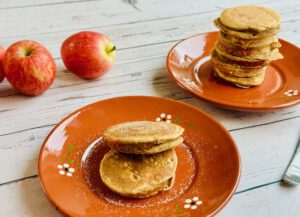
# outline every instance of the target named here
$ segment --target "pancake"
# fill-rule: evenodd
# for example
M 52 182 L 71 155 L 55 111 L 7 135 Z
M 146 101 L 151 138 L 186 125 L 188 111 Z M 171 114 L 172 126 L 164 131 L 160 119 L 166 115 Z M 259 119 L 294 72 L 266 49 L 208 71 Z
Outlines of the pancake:
M 232 44 L 238 46 L 245 48 L 251 48 L 268 46 L 277 47 L 279 48 L 281 46 L 279 42 L 278 38 L 276 35 L 272 35 L 267 37 L 256 39 L 243 39 L 235 36 L 229 35 L 221 31 L 219 37 L 226 43 Z
M 243 59 L 235 57 L 233 57 L 235 59 L 231 59 L 227 57 L 232 57 L 231 55 L 226 54 L 226 53 L 216 49 L 216 47 L 215 47 L 212 52 L 212 55 L 216 55 L 224 62 L 228 64 L 233 65 L 239 67 L 257 68 L 259 68 L 263 66 L 265 66 L 270 62 L 266 60 L 253 60 Z M 222 53 L 219 53 L 220 52 Z
M 232 61 L 236 61 L 241 62 L 237 64 L 240 65 L 247 65 L 251 66 L 252 64 L 255 65 L 263 65 L 263 63 L 267 63 L 267 64 L 271 61 L 277 60 L 278 59 L 282 59 L 283 57 L 279 51 L 278 47 L 274 49 L 269 52 L 268 57 L 269 58 L 263 59 L 256 59 L 245 56 L 241 57 L 234 55 L 232 55 L 224 51 L 217 46 L 215 48 L 216 52 L 217 50 L 218 55 L 223 57 Z
M 177 158 L 176 153 L 173 149 L 153 155 L 133 155 L 120 153 L 112 149 L 104 156 L 100 164 L 100 175 L 103 182 L 107 187 L 116 193 L 124 197 L 131 198 L 145 198 L 156 194 L 161 191 L 165 191 L 170 189 L 174 182 L 177 165 Z
M 272 32 L 274 29 L 277 30 L 280 28 L 281 16 L 276 12 L 268 8 L 260 6 L 248 5 L 243 6 L 239 6 L 231 8 L 226 9 L 221 13 L 220 20 L 221 23 L 228 28 L 238 31 L 251 31 L 259 33 L 268 31 Z
M 243 58 L 247 59 L 268 60 L 272 60 L 272 58 L 278 58 L 282 57 L 279 53 L 277 48 L 281 45 L 278 43 L 272 43 L 269 45 L 261 47 L 257 47 L 253 48 L 250 47 L 244 48 L 240 46 L 228 43 L 228 42 L 221 37 L 219 37 L 219 38 L 216 45 L 216 49 L 223 53 L 229 54 L 229 55 Z M 275 52 L 278 54 L 274 55 L 274 53 Z M 273 50 L 277 49 L 277 51 Z
M 175 124 L 163 122 L 139 121 L 134 122 L 127 122 L 115 125 L 109 128 L 104 132 L 103 137 L 104 140 L 109 146 L 114 147 L 117 145 L 122 144 L 126 145 L 127 144 L 131 145 L 134 144 L 143 144 L 147 143 L 154 144 L 159 144 L 168 142 L 178 138 L 181 136 L 184 130 L 183 128 Z
M 226 81 L 234 84 L 238 86 L 246 87 L 257 86 L 261 84 L 264 80 L 265 75 L 265 71 L 263 71 L 257 75 L 252 77 L 239 77 L 233 76 L 229 74 L 223 72 L 216 68 L 214 68 L 215 71 L 217 76 L 222 79 Z
M 220 29 L 220 33 L 211 55 L 211 62 L 216 76 L 228 82 L 244 88 L 259 85 L 264 81 L 267 65 L 272 61 L 284 58 L 283 57 L 279 50 L 281 46 L 277 37 L 276 34 L 280 29 L 281 21 L 281 16 L 276 12 L 270 9 L 261 6 L 246 5 L 226 9 L 221 13 L 220 17 L 214 20 L 215 25 Z
M 107 144 L 112 148 L 118 151 L 123 153 L 138 154 L 153 154 L 158 153 L 174 148 L 178 146 L 183 143 L 183 138 L 181 137 L 176 138 L 178 139 L 171 140 L 171 141 L 159 144 L 145 143 L 129 144 L 111 143 Z
M 227 74 L 238 77 L 252 77 L 256 76 L 265 70 L 266 66 L 258 67 L 245 67 L 233 65 L 227 63 L 222 60 L 218 55 L 212 54 L 212 58 L 211 59 L 213 67 Z
M 275 34 L 280 31 L 280 28 L 274 29 L 270 29 L 262 32 L 252 29 L 247 30 L 239 31 L 229 28 L 225 26 L 221 23 L 220 18 L 216 19 L 214 21 L 215 26 L 225 33 L 239 38 L 246 39 L 255 39 L 267 37 L 271 36 Z

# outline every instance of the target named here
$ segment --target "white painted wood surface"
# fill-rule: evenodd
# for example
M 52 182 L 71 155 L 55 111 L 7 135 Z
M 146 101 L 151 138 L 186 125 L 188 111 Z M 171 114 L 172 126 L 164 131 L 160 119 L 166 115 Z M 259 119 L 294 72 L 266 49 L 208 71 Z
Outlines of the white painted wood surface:
M 38 0 L 18 0 L 12 1 L 0 0 L 0 44 L 7 47 L 13 42 L 23 39 L 30 39 L 38 41 L 47 46 L 55 58 L 58 66 L 58 74 L 54 83 L 46 93 L 38 97 L 31 98 L 20 95 L 10 87 L 6 80 L 0 84 L 0 197 L 1 204 L 0 216 L 10 217 L 37 216 L 47 217 L 60 216 L 46 199 L 41 189 L 37 175 L 37 159 L 40 146 L 48 133 L 61 119 L 76 109 L 93 102 L 120 95 L 152 95 L 176 99 L 199 107 L 221 122 L 231 133 L 238 145 L 241 153 L 243 166 L 241 181 L 236 194 L 230 202 L 218 216 L 261 216 L 265 217 L 300 216 L 300 187 L 291 188 L 281 183 L 282 175 L 289 162 L 300 136 L 300 105 L 285 110 L 267 113 L 255 113 L 239 112 L 221 109 L 196 99 L 183 92 L 171 81 L 164 68 L 165 57 L 172 44 L 181 39 L 202 32 L 215 30 L 212 21 L 224 8 L 245 3 L 236 1 L 158 0 L 138 0 L 136 4 L 129 4 L 127 0 Z M 68 36 L 78 31 L 87 29 L 103 32 L 109 36 L 118 47 L 116 63 L 111 72 L 100 79 L 92 81 L 80 79 L 65 70 L 59 55 L 60 44 Z M 300 24 L 300 2 L 295 0 L 285 1 L 265 0 L 253 0 L 246 3 L 264 5 L 280 11 L 283 17 L 281 37 L 300 46 L 299 28 Z

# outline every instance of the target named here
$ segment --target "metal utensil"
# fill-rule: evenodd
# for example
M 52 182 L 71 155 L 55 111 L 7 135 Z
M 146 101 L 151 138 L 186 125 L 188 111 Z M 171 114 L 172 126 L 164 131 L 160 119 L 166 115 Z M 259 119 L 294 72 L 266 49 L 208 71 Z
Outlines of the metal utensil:
M 290 184 L 297 185 L 295 184 L 300 184 L 300 140 L 299 142 L 293 157 L 287 169 L 283 178 L 284 181 Z

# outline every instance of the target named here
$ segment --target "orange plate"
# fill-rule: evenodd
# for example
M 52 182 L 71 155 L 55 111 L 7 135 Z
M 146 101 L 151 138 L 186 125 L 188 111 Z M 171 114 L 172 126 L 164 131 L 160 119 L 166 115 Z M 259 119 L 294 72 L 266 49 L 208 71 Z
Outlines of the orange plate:
M 174 100 L 153 97 L 139 96 L 107 99 L 87 106 L 73 113 L 63 120 L 54 128 L 45 141 L 41 149 L 39 157 L 39 177 L 47 196 L 57 209 L 67 216 L 110 217 L 145 217 L 210 216 L 219 211 L 229 200 L 235 191 L 239 180 L 241 167 L 239 152 L 232 138 L 220 124 L 199 109 Z M 176 180 L 172 189 L 146 199 L 125 199 L 115 194 L 105 187 L 99 176 L 99 164 L 103 156 L 108 150 L 101 139 L 104 130 L 115 124 L 127 121 L 148 120 L 155 121 L 163 112 L 171 121 L 184 127 L 184 145 L 175 149 L 179 160 L 176 176 Z M 163 122 L 166 118 L 161 118 Z
M 275 61 L 270 64 L 267 69 L 267 73 L 264 82 L 259 86 L 246 89 L 239 88 L 214 77 L 212 73 L 212 68 L 210 60 L 210 53 L 218 37 L 218 31 L 196 35 L 181 41 L 174 46 L 170 51 L 167 57 L 166 66 L 170 75 L 180 87 L 199 98 L 207 101 L 219 106 L 231 109 L 249 111 L 268 111 L 281 109 L 298 104 L 300 101 L 300 74 L 299 70 L 300 50 L 297 46 L 280 39 L 282 46 L 279 51 L 284 55 L 284 59 Z

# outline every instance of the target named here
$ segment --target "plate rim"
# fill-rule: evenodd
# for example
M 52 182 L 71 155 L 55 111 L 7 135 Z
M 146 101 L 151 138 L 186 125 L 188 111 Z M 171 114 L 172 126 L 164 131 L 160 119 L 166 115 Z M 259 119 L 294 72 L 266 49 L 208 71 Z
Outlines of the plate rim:
M 92 106 L 97 103 L 105 101 L 109 101 L 122 98 L 126 99 L 127 98 L 146 98 L 153 99 L 164 100 L 175 103 L 174 102 L 198 111 L 199 112 L 220 128 L 230 141 L 230 142 L 234 149 L 236 154 L 237 161 L 238 167 L 238 171 L 235 182 L 234 181 L 234 186 L 231 190 L 228 196 L 219 207 L 212 212 L 210 216 L 214 216 L 224 208 L 228 203 L 231 199 L 235 193 L 238 186 L 241 178 L 242 164 L 240 152 L 238 146 L 235 142 L 230 134 L 227 130 L 222 124 L 207 113 L 199 108 L 195 106 L 173 99 L 161 97 L 154 96 L 138 95 L 132 95 L 128 96 L 120 96 L 116 97 L 108 98 L 94 102 L 79 108 L 69 114 L 56 124 L 53 128 L 48 134 L 40 148 L 38 159 L 38 173 L 39 181 L 45 195 L 50 202 L 58 212 L 64 216 L 70 216 L 62 210 L 46 190 L 46 189 L 43 183 L 43 179 L 41 175 L 41 167 L 42 155 L 45 147 L 53 133 L 69 118 L 80 111 Z
M 176 47 L 181 43 L 195 37 L 203 35 L 215 34 L 219 34 L 219 31 L 211 31 L 207 32 L 204 32 L 196 34 L 180 40 L 173 45 L 170 49 L 166 57 L 165 63 L 165 67 L 169 75 L 172 79 L 181 89 L 195 97 L 204 101 L 223 108 L 228 109 L 240 111 L 257 112 L 267 112 L 285 109 L 300 104 L 300 99 L 295 100 L 285 104 L 282 104 L 276 105 L 272 107 L 264 106 L 256 107 L 252 107 L 240 105 L 235 105 L 224 102 L 207 97 L 204 95 L 198 94 L 190 90 L 176 79 L 170 68 L 169 59 L 170 61 L 170 56 L 175 47 Z M 292 43 L 285 40 L 281 38 L 279 38 L 279 40 L 284 42 L 293 47 L 299 50 L 300 50 L 300 48 Z

